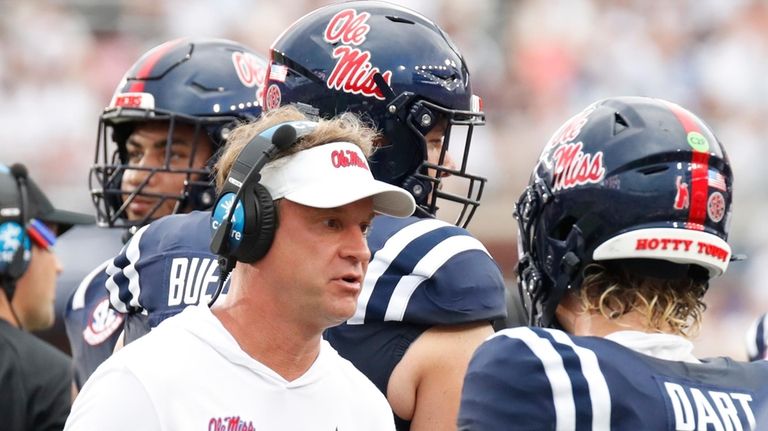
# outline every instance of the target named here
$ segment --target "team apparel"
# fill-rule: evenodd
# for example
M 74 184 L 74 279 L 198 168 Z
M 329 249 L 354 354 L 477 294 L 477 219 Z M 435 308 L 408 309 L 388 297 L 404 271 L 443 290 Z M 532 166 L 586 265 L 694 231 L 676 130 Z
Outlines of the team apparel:
M 768 405 L 768 362 L 740 363 L 727 358 L 698 360 L 691 355 L 692 344 L 681 337 L 668 334 L 648 334 L 635 331 L 619 331 L 604 338 L 569 335 L 559 330 L 522 327 L 499 331 L 479 347 L 470 363 L 464 383 L 458 424 L 461 431 L 526 430 L 747 430 L 760 429 L 761 419 Z
M 105 286 L 106 276 L 104 270 L 109 260 L 96 268 L 85 278 L 69 300 L 65 317 L 65 325 L 70 342 L 75 370 L 75 383 L 79 389 L 100 364 L 110 356 L 114 350 L 115 345 L 123 328 L 124 315 L 113 310 L 109 304 L 109 300 Z
M 354 316 L 342 325 L 326 330 L 325 337 L 342 356 L 348 359 L 370 379 L 385 395 L 390 375 L 409 347 L 423 332 L 436 325 L 453 325 L 501 319 L 506 316 L 503 277 L 497 265 L 482 244 L 464 229 L 439 220 L 414 217 L 399 219 L 378 215 L 373 221 L 368 239 L 368 244 L 372 254 Z M 398 429 L 408 429 L 408 422 L 396 417 Z
M 61 299 L 61 312 L 63 323 L 69 342 L 74 370 L 74 380 L 77 387 L 81 388 L 83 384 L 101 363 L 112 354 L 117 340 L 122 330 L 124 316 L 109 307 L 108 293 L 105 288 L 106 275 L 103 273 L 107 263 L 106 259 L 118 252 L 122 246 L 122 231 L 100 228 L 96 226 L 75 227 L 61 237 L 55 246 L 57 254 L 61 258 L 66 269 L 57 281 L 57 303 Z
M 67 423 L 66 430 L 82 430 L 101 429 L 108 423 L 111 430 L 303 430 L 394 430 L 392 415 L 386 400 L 364 376 L 323 341 L 319 355 L 309 370 L 297 379 L 290 382 L 243 351 L 205 304 L 188 308 L 155 329 L 151 335 L 121 349 L 100 368 L 79 394 Z
M 766 346 L 768 345 L 768 331 L 766 331 L 766 327 L 768 324 L 768 314 L 763 314 L 752 324 L 747 332 L 747 337 L 746 341 L 748 358 L 752 361 L 768 359 L 768 350 Z
M 165 319 L 178 313 L 190 305 L 207 304 L 219 284 L 219 267 L 216 256 L 208 251 L 211 238 L 210 222 L 212 213 L 205 211 L 195 211 L 188 214 L 166 216 L 140 229 L 105 269 L 107 290 L 111 304 L 118 312 L 126 314 L 125 344 L 129 343 L 145 334 Z M 226 294 L 227 284 L 222 295 Z
M 0 380 L 2 387 L 0 394 L 0 428 L 4 431 L 18 431 L 39 430 L 44 431 L 61 430 L 70 411 L 71 399 L 71 382 L 72 376 L 71 361 L 65 354 L 32 334 L 12 325 L 4 319 L 0 319 Z

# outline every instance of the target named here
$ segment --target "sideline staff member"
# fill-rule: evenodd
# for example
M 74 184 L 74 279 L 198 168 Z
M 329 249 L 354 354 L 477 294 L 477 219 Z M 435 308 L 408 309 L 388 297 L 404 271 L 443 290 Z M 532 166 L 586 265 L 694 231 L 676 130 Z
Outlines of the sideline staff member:
M 4 431 L 29 430 L 61 430 L 70 410 L 71 400 L 71 364 L 69 358 L 58 350 L 28 332 L 50 328 L 54 321 L 54 309 L 55 281 L 62 268 L 52 249 L 56 239 L 56 230 L 61 233 L 73 225 L 93 223 L 93 217 L 55 209 L 43 193 L 27 174 L 24 165 L 15 164 L 10 168 L 0 164 L 0 283 L 2 287 L 0 291 L 0 420 Z

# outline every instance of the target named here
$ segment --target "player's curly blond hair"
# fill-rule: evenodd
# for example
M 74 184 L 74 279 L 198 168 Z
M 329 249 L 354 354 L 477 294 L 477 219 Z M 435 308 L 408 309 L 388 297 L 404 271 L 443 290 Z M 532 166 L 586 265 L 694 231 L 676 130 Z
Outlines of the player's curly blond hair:
M 702 314 L 707 306 L 701 301 L 707 288 L 707 283 L 688 279 L 662 279 L 639 275 L 619 266 L 608 268 L 598 264 L 591 264 L 585 271 L 585 276 L 577 295 L 585 312 L 598 312 L 608 319 L 613 320 L 633 311 L 639 312 L 645 319 L 646 330 L 671 333 L 688 337 L 696 336 L 700 328 Z
M 319 119 L 317 128 L 290 147 L 277 155 L 276 159 L 290 155 L 316 146 L 334 142 L 349 142 L 360 147 L 365 156 L 369 157 L 373 146 L 374 140 L 378 138 L 377 131 L 365 123 L 352 113 L 344 113 L 330 120 Z M 264 114 L 256 121 L 242 124 L 232 130 L 228 137 L 226 146 L 214 168 L 216 179 L 217 192 L 221 192 L 231 169 L 239 154 L 252 138 L 262 132 L 278 124 L 291 121 L 304 121 L 309 120 L 302 112 L 291 106 L 285 106 Z

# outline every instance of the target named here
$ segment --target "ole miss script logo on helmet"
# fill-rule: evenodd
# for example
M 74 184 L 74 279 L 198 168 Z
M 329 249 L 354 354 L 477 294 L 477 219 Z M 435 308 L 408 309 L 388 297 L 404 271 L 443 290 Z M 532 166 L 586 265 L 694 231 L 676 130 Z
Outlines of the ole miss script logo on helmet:
M 260 60 L 256 58 L 253 54 L 245 52 L 236 51 L 232 53 L 232 61 L 239 79 L 244 86 L 249 88 L 256 87 L 255 101 L 262 100 L 266 75 L 266 69 L 260 65 Z
M 556 191 L 583 185 L 598 183 L 604 179 L 606 173 L 603 161 L 603 152 L 599 151 L 593 154 L 583 152 L 583 142 L 573 142 L 580 134 L 584 126 L 588 123 L 590 114 L 598 107 L 593 104 L 572 118 L 561 127 L 551 139 L 542 155 L 542 162 L 547 166 L 553 169 L 553 179 L 552 190 Z
M 324 32 L 324 40 L 330 44 L 342 43 L 331 52 L 337 62 L 326 83 L 329 89 L 337 90 L 352 94 L 358 94 L 368 97 L 384 100 L 384 96 L 376 84 L 373 78 L 376 73 L 380 73 L 385 81 L 390 84 L 392 74 L 389 70 L 382 72 L 371 64 L 371 51 L 356 48 L 365 41 L 371 27 L 366 23 L 371 14 L 366 12 L 358 13 L 352 9 L 345 9 L 334 15 L 329 22 Z

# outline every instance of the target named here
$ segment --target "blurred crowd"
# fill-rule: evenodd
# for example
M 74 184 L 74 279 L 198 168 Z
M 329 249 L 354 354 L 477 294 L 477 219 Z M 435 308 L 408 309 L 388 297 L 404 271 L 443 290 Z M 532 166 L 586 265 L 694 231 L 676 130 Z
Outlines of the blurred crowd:
M 768 149 L 768 78 L 768 2 L 761 0 L 682 0 L 674 2 L 651 2 L 644 0 L 396 0 L 432 18 L 451 35 L 464 54 L 471 69 L 475 93 L 483 96 L 488 125 L 476 132 L 470 163 L 490 181 L 470 230 L 487 243 L 513 287 L 516 226 L 512 218 L 512 207 L 550 133 L 570 115 L 597 98 L 621 95 L 657 96 L 682 104 L 709 121 L 727 148 L 735 171 L 736 192 L 730 239 L 736 252 L 749 255 L 748 261 L 732 264 L 727 275 L 713 282 L 707 300 L 710 309 L 697 345 L 698 356 L 725 354 L 744 359 L 743 335 L 750 322 L 768 308 L 768 290 L 762 269 L 768 267 L 768 225 L 759 221 L 768 219 L 768 179 L 760 154 Z M 92 212 L 88 190 L 88 169 L 93 161 L 99 112 L 109 102 L 115 81 L 143 51 L 169 38 L 188 36 L 223 37 L 236 40 L 265 53 L 273 39 L 296 19 L 325 2 L 314 0 L 218 0 L 214 2 L 199 0 L 0 0 L 0 161 L 24 162 L 58 207 Z

